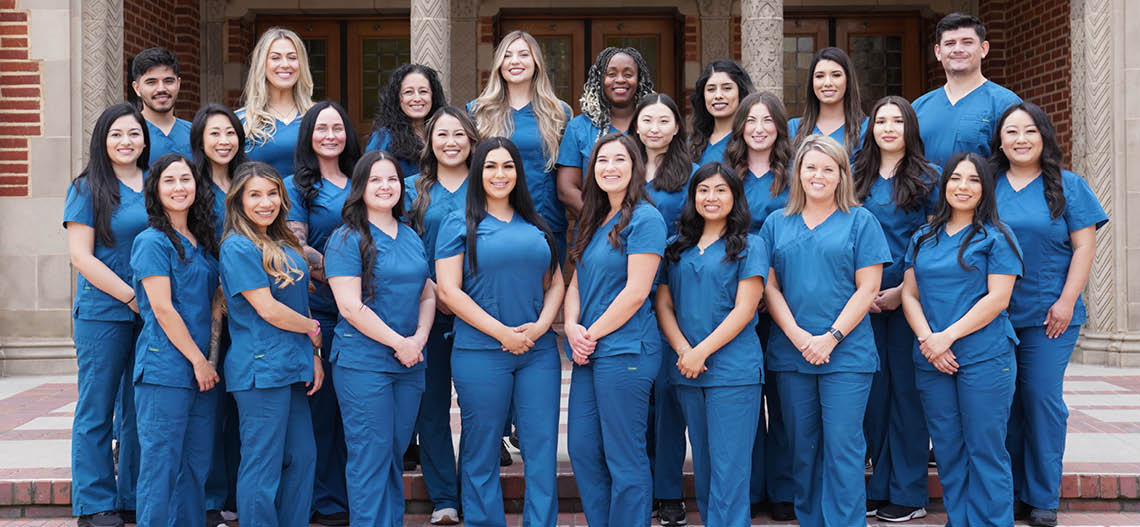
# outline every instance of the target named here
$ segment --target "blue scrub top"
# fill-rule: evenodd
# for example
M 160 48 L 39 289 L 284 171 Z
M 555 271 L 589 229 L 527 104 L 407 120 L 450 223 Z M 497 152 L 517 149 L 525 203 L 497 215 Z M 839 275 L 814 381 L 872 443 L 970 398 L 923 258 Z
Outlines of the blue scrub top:
M 373 131 L 365 148 L 364 152 L 369 152 L 375 150 L 384 150 L 392 153 L 389 149 L 391 142 L 391 135 L 387 128 L 382 128 L 379 130 Z M 399 165 L 403 176 L 407 178 L 420 172 L 419 163 L 419 159 L 409 159 L 398 156 L 396 156 Z
M 463 209 L 451 213 L 440 226 L 436 256 L 437 260 L 463 254 L 463 276 L 462 289 L 488 314 L 510 328 L 538 320 L 544 301 L 543 279 L 549 268 L 551 253 L 543 232 L 516 213 L 509 222 L 504 222 L 487 213 L 476 228 L 476 255 L 478 259 L 478 272 L 472 272 L 466 252 L 466 218 Z M 454 348 L 475 351 L 501 351 L 500 341 L 471 326 L 460 317 L 456 317 Z M 532 351 L 557 349 L 553 330 L 549 330 L 534 343 Z
M 743 179 L 744 194 L 748 204 L 751 216 L 750 232 L 755 233 L 759 232 L 765 220 L 772 212 L 784 208 L 787 202 L 789 193 L 789 185 L 785 184 L 784 188 L 774 197 L 771 193 L 771 185 L 774 177 L 771 170 L 758 177 L 749 169 Z M 794 173 L 789 170 L 788 179 L 794 177 Z
M 667 239 L 676 235 L 679 227 L 679 218 L 682 212 L 687 196 L 689 183 L 693 174 L 700 167 L 694 164 L 692 170 L 683 187 L 678 192 L 670 192 L 656 188 L 651 180 L 646 182 L 646 188 L 654 205 L 661 214 L 666 223 L 667 231 Z
M 211 182 L 214 200 L 213 206 L 215 217 L 215 230 L 218 242 L 221 242 L 224 232 L 226 209 L 225 202 L 227 193 L 220 188 L 216 183 Z
M 893 200 L 895 177 L 887 179 L 877 175 L 862 206 L 872 213 L 878 221 L 886 237 L 892 261 L 884 267 L 880 290 L 895 287 L 902 283 L 904 272 L 904 253 L 914 232 L 927 222 L 927 218 L 936 210 L 940 194 L 935 182 L 929 182 L 930 191 L 916 210 L 905 210 L 897 206 Z
M 934 164 L 944 165 L 955 152 L 974 152 L 987 159 L 991 156 L 990 143 L 1000 115 L 1010 106 L 1021 102 L 1021 98 L 1011 91 L 988 80 L 952 105 L 949 100 L 943 86 L 926 93 L 914 101 L 912 105 L 918 119 L 920 134 L 925 147 L 925 157 Z
M 288 286 L 279 286 L 263 267 L 261 251 L 250 238 L 234 233 L 222 242 L 220 253 L 221 282 L 228 301 L 229 330 L 232 343 L 225 358 L 224 371 L 227 392 L 239 391 L 257 388 L 272 388 L 313 380 L 313 353 L 309 337 L 304 334 L 281 330 L 263 319 L 241 293 L 245 291 L 268 288 L 275 299 L 303 316 L 309 316 L 308 295 L 309 274 L 307 262 L 301 254 L 288 246 L 282 245 L 289 264 L 300 273 L 298 279 Z
M 1039 176 L 1019 191 L 1014 191 L 1004 173 L 999 174 L 996 183 L 995 194 L 1001 219 L 1015 234 L 1025 256 L 1025 275 L 1015 286 L 1009 307 L 1010 318 L 1014 328 L 1042 326 L 1050 307 L 1057 301 L 1064 287 L 1073 253 L 1070 233 L 1094 225 L 1098 229 L 1107 223 L 1108 218 L 1092 190 L 1083 178 L 1073 172 L 1062 170 L 1062 190 L 1067 202 L 1064 212 L 1058 219 L 1052 219 L 1044 193 L 1044 181 Z M 1086 321 L 1086 310 L 1082 297 L 1077 297 L 1070 326 L 1079 326 Z
M 988 275 L 995 274 L 1022 276 L 1022 266 L 1015 238 L 1012 245 L 998 228 L 991 224 L 986 224 L 983 230 L 976 233 L 961 257 L 970 270 L 963 269 L 958 260 L 958 252 L 971 228 L 963 228 L 950 237 L 943 228 L 935 237 L 925 240 L 916 258 L 914 252 L 918 238 L 932 227 L 925 225 L 912 236 L 906 254 L 904 268 L 913 268 L 924 314 L 933 332 L 943 331 L 966 314 L 988 291 Z M 1006 338 L 1017 344 L 1017 336 L 1004 309 L 994 320 L 984 327 L 956 341 L 951 347 L 959 367 L 997 357 L 1008 350 L 1008 346 L 998 345 Z M 936 369 L 922 355 L 917 340 L 914 345 L 914 362 L 917 368 L 932 371 Z
M 724 153 L 731 138 L 732 134 L 730 133 L 717 142 L 708 144 L 697 164 L 701 166 L 713 161 L 724 162 Z
M 424 214 L 421 237 L 424 243 L 429 265 L 429 271 L 431 278 L 435 281 L 435 265 L 437 240 L 441 225 L 446 217 L 454 211 L 459 210 L 465 210 L 467 193 L 467 179 L 453 192 L 448 191 L 445 187 L 437 182 L 430 187 L 429 194 L 431 200 Z M 418 174 L 405 179 L 405 210 L 409 216 L 412 209 L 412 205 L 418 195 L 415 184 L 419 176 Z
M 595 143 L 603 134 L 599 134 L 599 131 L 585 114 L 580 114 L 571 119 L 564 132 L 556 165 L 579 168 L 583 179 L 587 174 L 587 168 Z M 616 128 L 611 124 L 606 133 L 626 133 Z
M 107 247 L 95 236 L 93 255 L 102 262 L 127 284 L 133 286 L 134 281 L 130 263 L 131 250 L 135 237 L 147 227 L 147 217 L 143 192 L 136 192 L 119 180 L 120 204 L 111 212 L 110 227 L 115 246 Z M 128 306 L 90 283 L 81 273 L 77 273 L 76 289 L 73 307 L 73 317 L 77 319 L 109 321 L 134 321 L 137 316 Z M 69 221 L 95 228 L 92 197 L 84 177 L 73 181 L 67 192 L 63 220 L 65 228 Z
M 142 282 L 145 277 L 164 276 L 170 279 L 170 295 L 173 306 L 189 331 L 192 338 L 204 357 L 208 355 L 211 324 L 211 303 L 219 282 L 218 261 L 214 256 L 194 245 L 183 234 L 177 233 L 186 259 L 180 258 L 173 244 L 167 236 L 151 226 L 136 237 L 131 254 L 131 267 L 137 280 L 134 288 L 144 326 L 136 343 L 133 382 L 194 389 L 198 388 L 192 365 L 171 341 L 157 320 Z
M 168 153 L 178 153 L 189 159 L 193 159 L 190 143 L 191 122 L 177 118 L 169 134 L 164 134 L 158 127 L 147 121 L 150 142 L 148 166 L 162 156 Z
M 370 233 L 377 252 L 372 269 L 371 299 L 367 293 L 362 293 L 362 301 L 397 334 L 406 337 L 414 336 L 418 323 L 420 298 L 429 274 L 429 264 L 422 241 L 412 228 L 400 223 L 395 239 L 369 223 Z M 334 329 L 335 345 L 329 360 L 339 366 L 368 371 L 396 373 L 422 370 L 426 363 L 422 361 L 408 369 L 396 359 L 394 349 L 366 336 L 342 317 Z M 327 277 L 341 276 L 356 277 L 362 276 L 361 234 L 347 226 L 341 226 L 332 235 L 327 247 L 325 264 Z
M 324 255 L 326 246 L 331 233 L 343 224 L 341 212 L 349 193 L 350 185 L 347 181 L 345 187 L 341 188 L 322 178 L 315 183 L 318 193 L 307 207 L 302 201 L 300 191 L 296 186 L 294 176 L 285 177 L 284 183 L 290 202 L 287 220 L 301 222 L 308 226 L 307 244 Z M 313 313 L 324 318 L 335 318 L 337 313 L 335 301 L 327 282 L 314 281 L 315 289 L 310 295 L 309 305 Z
M 725 262 L 725 242 L 723 238 L 714 242 L 702 252 L 696 245 L 682 252 L 677 263 L 665 262 L 663 274 L 673 300 L 675 315 L 681 330 L 690 345 L 695 346 L 708 337 L 725 319 L 734 308 L 739 282 L 757 276 L 766 279 L 770 265 L 768 248 L 757 235 L 749 234 L 747 247 L 735 261 Z M 685 378 L 675 366 L 669 368 L 674 384 L 706 387 L 757 384 L 762 382 L 763 352 L 757 333 L 753 329 L 759 321 L 754 310 L 752 321 L 730 341 L 710 356 L 705 363 L 707 370 L 694 379 Z
M 276 121 L 276 133 L 265 143 L 258 144 L 247 134 L 245 151 L 249 160 L 264 162 L 272 166 L 282 178 L 294 173 L 294 155 L 298 140 L 302 118 L 302 115 L 298 115 L 291 122 L 286 123 L 278 119 Z M 245 123 L 245 109 L 241 108 L 234 113 Z
M 666 241 L 666 226 L 661 214 L 649 203 L 642 202 L 635 205 L 630 223 L 619 233 L 622 248 L 614 249 L 609 240 L 609 234 L 619 221 L 621 215 L 617 214 L 598 228 L 585 249 L 577 266 L 580 307 L 579 323 L 587 329 L 602 315 L 628 282 L 628 255 L 648 253 L 663 255 Z M 661 348 L 661 337 L 651 303 L 648 296 L 631 318 L 620 328 L 597 341 L 592 358 L 655 352 Z M 568 357 L 572 351 L 567 347 Z
M 851 160 L 861 151 L 862 146 L 869 122 L 869 118 L 865 117 L 860 123 L 859 142 L 852 147 Z M 835 140 L 841 145 L 846 146 L 845 124 L 827 136 Z M 793 142 L 797 134 L 801 118 L 790 118 L 787 125 Z M 812 132 L 814 134 L 823 135 L 823 133 L 817 125 Z
M 769 215 L 759 233 L 771 251 L 771 264 L 780 287 L 797 324 L 812 335 L 823 335 L 834 323 L 856 289 L 855 274 L 857 270 L 873 265 L 890 263 L 890 252 L 881 228 L 871 213 L 862 207 L 852 207 L 847 213 L 837 210 L 813 229 L 808 229 L 799 213 L 787 215 L 781 210 Z M 808 374 L 819 374 L 839 372 L 875 372 L 878 368 L 878 356 L 869 317 L 865 316 L 832 351 L 829 362 L 821 365 L 811 365 L 776 324 L 769 337 L 766 360 L 768 371 L 792 371 Z

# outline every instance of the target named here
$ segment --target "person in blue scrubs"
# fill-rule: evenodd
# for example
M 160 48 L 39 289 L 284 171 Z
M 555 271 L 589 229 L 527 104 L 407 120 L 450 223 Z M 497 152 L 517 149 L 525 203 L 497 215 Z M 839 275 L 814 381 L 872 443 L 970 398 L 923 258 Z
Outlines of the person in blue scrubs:
M 313 82 L 305 45 L 297 34 L 288 29 L 274 27 L 262 34 L 251 54 L 250 68 L 243 93 L 242 106 L 236 112 L 243 122 L 246 141 L 245 151 L 250 160 L 270 164 L 281 177 L 294 173 L 294 151 L 297 145 L 301 118 L 312 106 Z
M 568 258 L 575 267 L 564 305 L 565 329 L 573 366 L 569 399 L 567 441 L 569 454 L 587 522 L 594 527 L 648 525 L 651 516 L 652 478 L 645 446 L 650 393 L 660 365 L 661 339 L 649 297 L 666 240 L 666 227 L 659 211 L 649 203 L 644 178 L 644 165 L 633 138 L 616 132 L 599 139 L 588 166 L 578 236 Z
M 71 262 L 78 272 L 73 310 L 75 346 L 78 363 L 78 396 L 72 428 L 72 513 L 79 517 L 78 526 L 117 527 L 124 523 L 118 511 L 135 512 L 135 490 L 138 473 L 138 445 L 132 383 L 122 383 L 124 373 L 133 371 L 135 343 L 142 326 L 129 261 L 133 239 L 147 227 L 147 216 L 142 192 L 148 149 L 148 134 L 142 114 L 127 102 L 108 107 L 98 119 L 92 133 L 89 162 L 67 191 L 63 219 Z M 122 390 L 122 424 L 118 436 L 120 448 L 117 468 L 113 462 L 111 439 L 116 400 Z
M 787 126 L 786 111 L 780 98 L 767 90 L 744 97 L 733 121 L 733 132 L 726 149 L 725 160 L 742 181 L 743 191 L 751 216 L 749 232 L 757 234 L 770 213 L 784 207 L 788 200 L 793 152 Z M 764 375 L 763 391 L 765 419 L 760 419 L 753 448 L 750 493 L 753 517 L 757 516 L 764 502 L 770 502 L 772 519 L 779 521 L 795 520 L 793 501 L 795 488 L 791 473 L 790 445 L 779 400 L 776 375 Z M 765 302 L 761 298 L 755 330 L 763 347 L 767 345 L 772 321 Z
M 425 485 L 433 504 L 432 525 L 453 525 L 459 522 L 459 485 L 450 423 L 451 415 L 452 377 L 451 358 L 454 334 L 454 314 L 443 301 L 437 301 L 437 313 L 427 345 L 427 366 L 425 386 L 416 425 L 416 433 L 419 437 L 419 454 Z M 443 220 L 453 212 L 465 210 L 468 170 L 472 148 L 478 143 L 479 135 L 475 124 L 465 111 L 446 105 L 426 125 L 431 147 L 425 150 L 421 173 L 405 178 L 406 206 L 410 223 L 422 238 L 429 263 L 435 261 L 437 240 Z M 436 279 L 434 266 L 429 265 L 430 278 Z
M 871 213 L 856 204 L 846 149 L 830 137 L 814 135 L 805 139 L 797 152 L 795 164 L 797 175 L 791 182 L 788 205 L 767 217 L 759 234 L 770 249 L 772 267 L 766 283 L 765 297 L 776 328 L 771 331 L 765 357 L 768 372 L 777 377 L 784 420 L 791 440 L 792 471 L 795 482 L 795 514 L 801 525 L 864 525 L 864 462 L 866 451 L 862 421 L 873 374 L 879 367 L 868 311 L 879 289 L 883 264 L 891 262 L 889 249 L 881 228 Z
M 663 271 L 654 302 L 659 323 L 672 349 L 666 353 L 674 362 L 670 374 L 674 379 L 693 447 L 693 467 L 698 506 L 705 525 L 750 527 L 750 487 L 752 447 L 760 417 L 763 351 L 755 330 L 757 311 L 769 267 L 767 246 L 755 235 L 749 234 L 750 216 L 740 180 L 728 165 L 713 161 L 696 171 L 690 184 L 679 236 L 667 246 Z
M 420 172 L 420 159 L 427 141 L 426 124 L 439 109 L 447 105 L 444 91 L 437 72 L 432 68 L 419 64 L 405 64 L 395 70 L 380 96 L 377 114 L 373 122 L 373 129 L 365 148 L 366 152 L 377 150 L 386 150 L 396 155 L 405 178 Z
M 435 254 L 440 297 L 456 315 L 452 370 L 464 428 L 460 448 L 461 490 L 465 526 L 480 527 L 507 527 L 499 475 L 499 439 L 513 409 L 516 419 L 524 465 L 526 491 L 522 517 L 525 525 L 555 525 L 557 521 L 557 455 L 561 365 L 552 325 L 562 304 L 564 289 L 555 240 L 530 199 L 522 155 L 508 138 L 494 137 L 483 140 L 473 154 L 467 196 L 467 213 L 456 209 L 441 224 Z
M 299 244 L 285 223 L 285 214 L 290 206 L 284 183 L 269 164 L 250 161 L 239 168 L 227 200 L 227 230 L 220 249 L 221 282 L 227 303 L 232 344 L 224 362 L 226 389 L 233 394 L 238 406 L 241 442 L 241 459 L 237 479 L 237 508 L 242 524 L 257 526 L 305 525 L 309 522 L 316 455 L 310 413 L 306 398 L 320 390 L 324 375 L 320 358 L 321 324 L 309 315 L 309 272 Z
M 342 208 L 346 223 L 332 233 L 326 249 L 326 272 L 341 315 L 333 336 L 336 345 L 330 359 L 338 383 L 336 393 L 340 406 L 348 452 L 348 498 L 351 524 L 364 527 L 403 526 L 404 504 L 402 456 L 412 434 L 424 386 L 424 350 L 435 314 L 435 289 L 429 278 L 429 267 L 423 243 L 411 227 L 400 221 L 404 203 L 403 180 L 396 157 L 383 150 L 366 153 L 354 168 L 349 195 Z
M 212 207 L 207 180 L 194 170 L 189 160 L 178 154 L 168 154 L 156 160 L 144 188 L 150 226 L 135 238 L 129 262 L 136 281 L 135 291 L 144 325 L 136 345 L 134 373 L 140 456 L 137 523 L 141 525 L 200 525 L 205 507 L 205 487 L 209 465 L 201 460 L 211 459 L 219 377 L 207 358 L 212 318 L 212 300 L 218 292 L 219 277 Z
M 998 170 L 995 194 L 1000 216 L 1016 235 L 1026 256 L 1025 275 L 1014 288 L 1009 308 L 1009 318 L 1017 333 L 1017 384 L 1010 418 L 1007 445 L 1012 459 L 1017 516 L 1025 516 L 1031 525 L 1055 526 L 1061 480 L 1068 410 L 1062 396 L 1064 374 L 1087 313 L 1081 295 L 1087 283 L 1096 249 L 1095 231 L 1109 220 L 1087 182 L 1078 175 L 1060 168 L 1061 152 L 1053 124 L 1045 112 L 1035 104 L 1026 102 L 1009 107 L 1001 116 L 993 142 L 993 161 Z
M 685 126 L 676 103 L 668 95 L 655 93 L 642 98 L 637 107 L 630 132 L 646 164 L 646 188 L 651 200 L 666 221 L 668 239 L 676 234 L 680 215 L 686 199 L 686 188 L 691 172 L 697 167 L 690 162 Z M 685 509 L 683 498 L 682 475 L 686 452 L 684 419 L 670 373 L 675 367 L 675 360 L 670 360 L 670 354 L 663 352 L 661 365 L 654 383 L 649 425 L 648 450 L 653 471 L 655 510 L 662 525 L 684 525 Z
M 1012 233 L 998 218 L 993 175 L 984 159 L 974 153 L 957 153 L 944 168 L 940 184 L 942 197 L 933 218 L 913 235 L 906 251 L 902 303 L 904 313 L 917 338 L 913 345 L 916 384 L 935 451 L 949 525 L 1013 525 L 1013 487 L 1009 457 L 1004 444 L 1017 367 L 1013 352 L 1017 339 L 1006 311 L 1015 280 L 1023 273 L 1022 254 Z
M 691 135 L 689 147 L 692 159 L 701 166 L 713 161 L 723 162 L 725 151 L 731 137 L 733 120 L 739 106 L 740 101 L 755 91 L 750 77 L 739 63 L 726 59 L 718 59 L 708 64 L 697 79 L 695 89 L 690 98 L 691 106 L 693 110 Z
M 945 84 L 915 99 L 913 106 L 918 118 L 927 159 L 942 166 L 952 154 L 959 152 L 972 152 L 988 158 L 991 154 L 990 141 L 996 128 L 997 119 L 1007 107 L 1022 101 L 1014 92 L 985 78 L 981 70 L 981 62 L 990 49 L 985 26 L 977 17 L 963 13 L 952 13 L 940 19 L 935 28 L 934 54 L 942 64 L 947 79 Z
M 348 501 L 345 477 L 346 450 L 344 432 L 335 390 L 335 378 L 329 360 L 334 352 L 333 331 L 337 322 L 337 307 L 324 273 L 324 254 L 329 237 L 343 223 L 341 211 L 349 192 L 349 179 L 360 153 L 355 131 L 347 112 L 335 102 L 323 101 L 310 108 L 301 121 L 300 134 L 295 156 L 295 174 L 284 179 L 291 205 L 287 214 L 287 224 L 299 241 L 307 261 L 314 288 L 310 294 L 309 305 L 312 314 L 322 325 L 322 338 L 326 352 L 322 359 L 325 372 L 325 390 L 315 394 L 309 399 L 317 451 L 317 470 L 313 495 L 313 513 L 315 521 L 324 525 L 348 525 Z
M 175 116 L 173 111 L 180 89 L 180 70 L 178 60 L 174 53 L 164 48 L 154 47 L 139 52 L 132 60 L 130 65 L 133 91 L 142 105 L 141 112 L 146 122 L 151 143 L 148 164 L 168 153 L 177 153 L 187 157 L 191 156 L 190 139 L 191 123 Z
M 574 217 L 581 215 L 583 204 L 583 191 L 591 157 L 596 142 L 607 133 L 624 133 L 631 126 L 636 106 L 641 98 L 655 92 L 651 72 L 640 52 L 633 48 L 607 47 L 600 52 L 587 72 L 587 76 L 579 102 L 581 114 L 571 119 L 563 135 L 557 159 L 557 197 Z
M 914 335 L 900 308 L 904 253 L 912 235 L 934 212 L 939 202 L 936 188 L 940 171 L 925 159 L 916 117 L 909 103 L 899 96 L 888 96 L 879 100 L 870 113 L 871 129 L 852 167 L 856 198 L 876 217 L 886 236 L 892 260 L 884 269 L 879 292 L 870 308 L 880 368 L 874 375 L 863 425 L 874 473 L 867 484 L 867 514 L 886 521 L 899 522 L 926 516 L 929 437 L 916 387 L 912 350 Z
M 811 86 L 806 86 L 806 107 L 803 117 L 789 119 L 788 125 L 796 150 L 811 135 L 825 135 L 844 145 L 852 161 L 862 145 L 868 122 L 861 105 L 860 86 L 851 58 L 841 49 L 834 47 L 824 47 L 814 54 L 809 70 L 813 73 Z

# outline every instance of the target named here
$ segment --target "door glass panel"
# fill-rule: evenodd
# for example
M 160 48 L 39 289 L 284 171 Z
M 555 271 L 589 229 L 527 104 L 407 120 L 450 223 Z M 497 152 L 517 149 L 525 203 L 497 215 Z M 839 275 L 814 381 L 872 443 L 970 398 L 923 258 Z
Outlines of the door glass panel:
M 307 51 L 310 64 L 310 71 L 314 82 L 313 97 L 313 101 L 319 101 L 327 98 L 328 73 L 327 62 L 328 58 L 327 45 L 327 41 L 323 39 L 303 39 Z
M 902 38 L 897 35 L 878 35 L 856 36 L 852 35 L 849 41 L 851 58 L 859 79 L 863 106 L 865 111 L 869 111 L 877 100 L 887 95 L 903 95 L 902 46 Z
M 402 64 L 410 63 L 410 40 L 403 38 L 366 38 L 362 41 L 362 99 L 363 113 L 362 118 L 367 119 L 375 114 L 378 104 L 380 92 L 389 81 L 394 70 Z
M 655 85 L 660 83 L 658 79 L 661 71 L 660 64 L 660 38 L 656 36 L 623 36 L 621 37 L 607 37 L 604 44 L 608 47 L 628 47 L 636 49 L 641 53 L 651 71 Z
M 555 93 L 559 99 L 568 102 L 572 101 L 571 71 L 572 67 L 572 37 L 555 37 L 535 37 L 543 54 L 548 75 L 553 85 Z
M 789 116 L 795 116 L 802 115 L 806 106 L 806 89 L 810 86 L 811 80 L 810 64 L 816 49 L 816 38 L 808 36 L 785 36 L 784 41 L 784 55 L 783 59 L 784 75 L 784 103 Z

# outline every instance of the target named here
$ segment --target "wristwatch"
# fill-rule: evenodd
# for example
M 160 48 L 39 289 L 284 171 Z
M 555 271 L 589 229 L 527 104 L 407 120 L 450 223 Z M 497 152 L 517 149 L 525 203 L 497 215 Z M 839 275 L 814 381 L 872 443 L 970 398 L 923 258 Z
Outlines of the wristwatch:
M 838 343 L 842 342 L 845 336 L 842 332 L 834 327 L 830 327 L 827 331 L 836 341 Z

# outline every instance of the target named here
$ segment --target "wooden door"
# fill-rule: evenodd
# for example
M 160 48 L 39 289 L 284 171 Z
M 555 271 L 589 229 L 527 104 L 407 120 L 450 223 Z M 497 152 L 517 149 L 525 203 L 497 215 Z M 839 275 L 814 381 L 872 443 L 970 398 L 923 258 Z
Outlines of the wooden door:
M 594 57 L 587 58 L 585 42 L 586 22 L 582 20 L 564 19 L 529 20 L 525 19 L 504 19 L 501 25 L 501 34 L 499 38 L 514 30 L 521 30 L 530 33 L 539 42 L 551 82 L 558 97 L 572 106 L 576 114 L 579 110 L 578 99 L 580 98 L 587 68 Z
M 370 131 L 372 120 L 376 113 L 380 94 L 388 83 L 394 70 L 404 64 L 410 63 L 410 21 L 406 18 L 376 18 L 372 19 L 355 19 L 346 23 L 347 93 L 346 108 L 362 140 L 366 140 Z
M 336 20 L 264 17 L 257 20 L 257 37 L 259 38 L 264 31 L 272 27 L 284 27 L 296 32 L 305 44 L 314 85 L 313 97 L 315 101 L 330 99 L 343 104 L 341 93 L 342 82 L 340 25 Z
M 607 18 L 597 19 L 592 22 L 591 60 L 606 47 L 628 47 L 636 49 L 641 53 L 650 69 L 656 91 L 667 94 L 677 100 L 678 95 L 676 75 L 677 69 L 677 57 L 681 56 L 676 53 L 674 37 L 674 23 L 672 19 L 655 17 L 642 19 L 630 18 Z
M 811 76 L 810 65 L 815 52 L 820 49 L 829 45 L 828 21 L 824 19 L 803 19 L 791 18 L 784 21 L 783 92 L 783 100 L 789 117 L 802 115 L 806 106 L 807 92 L 811 85 Z
M 922 66 L 919 49 L 926 49 L 921 46 L 917 18 L 911 17 L 884 17 L 840 20 L 836 26 L 836 44 L 847 51 L 858 74 L 864 110 L 868 112 L 881 97 L 888 95 L 899 95 L 909 100 L 913 100 L 922 94 Z

